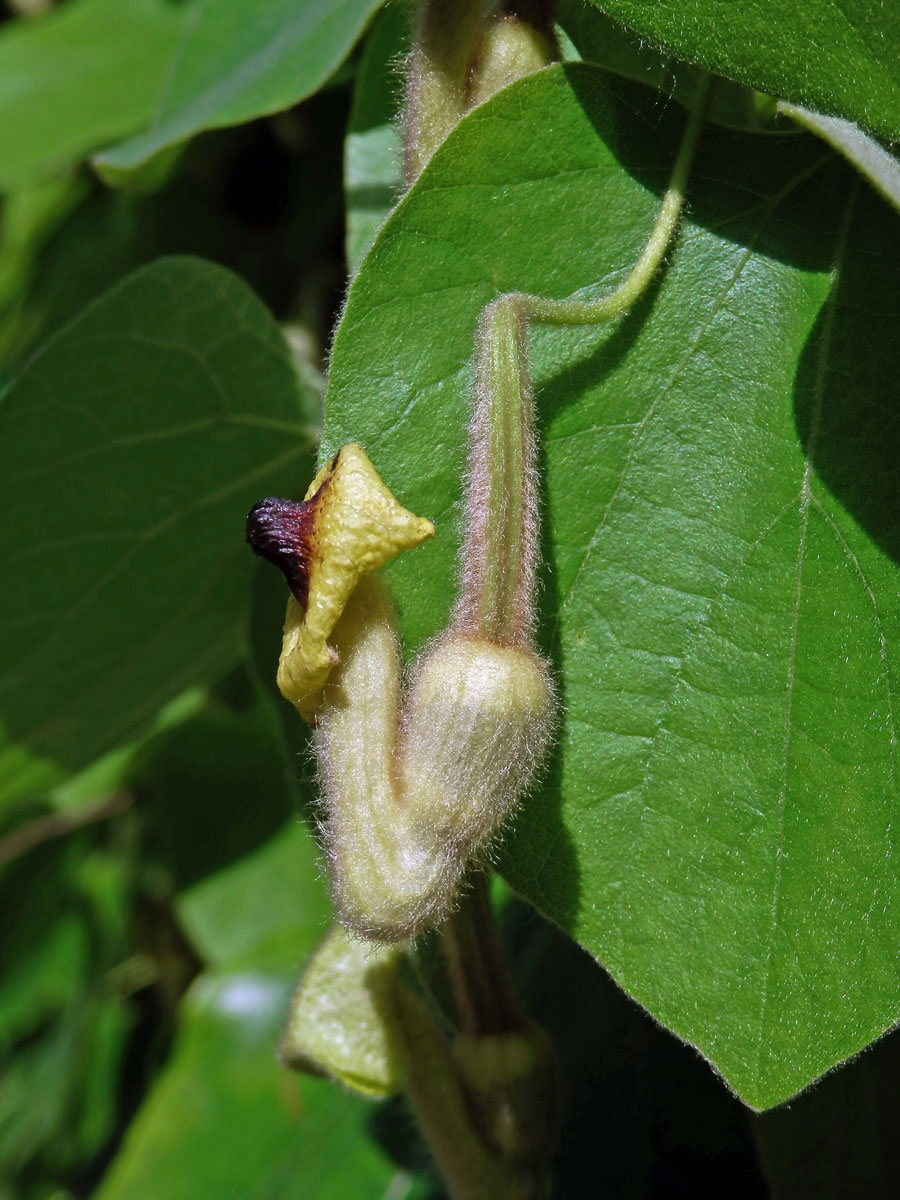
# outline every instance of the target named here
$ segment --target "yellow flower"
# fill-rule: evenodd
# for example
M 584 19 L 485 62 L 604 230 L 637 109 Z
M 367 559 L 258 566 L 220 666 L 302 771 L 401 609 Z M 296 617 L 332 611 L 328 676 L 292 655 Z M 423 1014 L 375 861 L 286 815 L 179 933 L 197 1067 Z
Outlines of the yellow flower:
M 360 578 L 405 550 L 435 535 L 431 521 L 414 515 L 399 504 L 378 475 L 361 446 L 349 442 L 318 472 L 301 504 L 272 499 L 263 500 L 252 509 L 247 522 L 247 539 L 257 553 L 276 563 L 284 572 L 292 592 L 288 603 L 277 683 L 283 695 L 293 702 L 305 719 L 312 721 L 322 700 L 322 690 L 337 656 L 327 642 Z

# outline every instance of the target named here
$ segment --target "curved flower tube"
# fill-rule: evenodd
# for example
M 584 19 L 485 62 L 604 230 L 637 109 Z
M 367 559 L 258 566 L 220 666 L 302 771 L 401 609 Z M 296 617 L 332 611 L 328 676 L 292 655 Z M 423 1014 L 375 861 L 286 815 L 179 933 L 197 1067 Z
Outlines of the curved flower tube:
M 301 504 L 268 497 L 253 507 L 247 519 L 247 540 L 257 554 L 275 563 L 284 573 L 292 593 L 288 603 L 277 682 L 282 694 L 294 703 L 303 718 L 312 723 L 322 702 L 322 690 L 338 655 L 327 641 L 361 577 L 381 566 L 403 550 L 416 546 L 434 535 L 434 525 L 403 508 L 382 481 L 362 447 L 349 442 L 318 471 Z

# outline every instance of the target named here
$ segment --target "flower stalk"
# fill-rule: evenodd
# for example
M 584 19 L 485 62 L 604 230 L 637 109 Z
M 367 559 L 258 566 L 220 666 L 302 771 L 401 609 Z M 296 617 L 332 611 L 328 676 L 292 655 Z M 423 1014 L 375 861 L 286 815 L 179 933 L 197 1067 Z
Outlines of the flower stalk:
M 527 325 L 519 298 L 509 294 L 496 300 L 482 312 L 476 339 L 475 372 L 475 405 L 469 433 L 461 591 L 453 622 L 454 629 L 508 646 L 529 647 L 533 627 L 538 534 L 538 492 L 535 466 L 534 405 L 526 343 Z
M 559 1089 L 558 1066 L 554 1048 L 545 1034 L 524 1016 L 517 1002 L 497 934 L 483 872 L 474 871 L 460 906 L 441 927 L 441 938 L 461 1028 L 451 1050 L 466 1095 L 472 1119 L 495 1160 L 501 1164 L 511 1194 L 535 1198 L 545 1195 L 546 1164 L 557 1136 Z
M 600 324 L 626 313 L 648 288 L 661 265 L 677 229 L 683 209 L 687 186 L 711 94 L 714 79 L 705 73 L 699 82 L 667 189 L 664 194 L 654 226 L 638 260 L 622 284 L 610 295 L 597 300 L 553 299 L 525 293 L 514 295 L 527 320 L 556 326 L 575 326 Z

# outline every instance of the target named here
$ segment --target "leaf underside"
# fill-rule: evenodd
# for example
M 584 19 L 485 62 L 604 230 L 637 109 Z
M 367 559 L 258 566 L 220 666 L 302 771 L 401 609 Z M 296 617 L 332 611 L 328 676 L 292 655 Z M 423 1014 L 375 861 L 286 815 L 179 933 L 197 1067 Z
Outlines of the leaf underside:
M 764 93 L 858 123 L 863 128 L 889 139 L 900 138 L 900 80 L 896 67 L 900 54 L 900 8 L 875 0 L 808 0 L 792 6 L 773 5 L 772 0 L 745 0 L 739 5 L 722 5 L 703 0 L 684 0 L 675 6 L 647 0 L 591 0 L 598 8 L 673 55 Z

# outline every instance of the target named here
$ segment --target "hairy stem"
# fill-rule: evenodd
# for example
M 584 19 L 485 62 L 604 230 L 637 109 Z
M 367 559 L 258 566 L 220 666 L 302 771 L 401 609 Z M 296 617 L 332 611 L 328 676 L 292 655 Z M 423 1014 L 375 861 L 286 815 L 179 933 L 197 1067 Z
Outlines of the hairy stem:
M 586 325 L 603 323 L 627 311 L 648 287 L 661 264 L 680 220 L 688 181 L 705 115 L 711 89 L 711 76 L 705 75 L 700 85 L 685 130 L 670 180 L 651 234 L 637 262 L 623 283 L 610 295 L 598 300 L 551 299 L 524 294 L 517 297 L 523 312 L 529 320 L 552 325 Z
M 476 340 L 475 367 L 475 407 L 470 427 L 460 596 L 454 616 L 454 629 L 504 645 L 530 648 L 533 629 L 538 536 L 538 492 L 535 463 L 534 404 L 527 350 L 527 332 L 531 321 L 557 325 L 601 324 L 625 312 L 648 287 L 664 258 L 680 219 L 689 175 L 695 155 L 710 89 L 708 75 L 699 89 L 660 210 L 647 243 L 624 283 L 610 295 L 595 301 L 549 299 L 525 293 L 507 293 L 496 298 L 481 314 Z
M 457 911 L 450 916 L 441 929 L 442 944 L 456 1004 L 463 1031 L 477 1037 L 523 1029 L 525 1022 L 516 1000 L 500 946 L 488 897 L 486 880 L 483 871 L 475 871 L 470 878 L 470 888 Z
M 470 67 L 485 16 L 485 0 L 419 0 L 415 22 L 413 48 L 409 59 L 407 92 L 404 107 L 405 172 L 407 183 L 413 183 L 434 152 L 463 114 Z
M 529 646 L 533 619 L 538 532 L 533 403 L 526 343 L 527 327 L 517 296 L 502 296 L 483 311 L 476 341 L 476 403 L 470 428 L 466 494 L 465 539 L 462 555 L 462 585 L 454 621 L 455 628 L 505 645 Z

